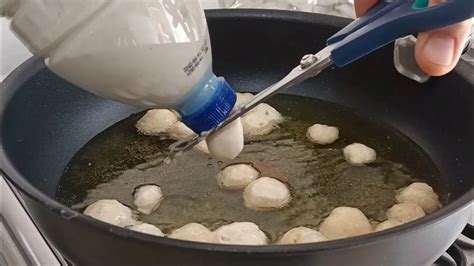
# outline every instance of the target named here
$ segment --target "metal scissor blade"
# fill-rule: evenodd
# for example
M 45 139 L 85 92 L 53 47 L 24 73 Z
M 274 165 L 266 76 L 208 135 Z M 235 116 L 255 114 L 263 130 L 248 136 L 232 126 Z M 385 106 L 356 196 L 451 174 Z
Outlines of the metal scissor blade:
M 314 55 L 308 55 L 304 56 L 299 65 L 291 70 L 286 76 L 279 81 L 257 94 L 248 102 L 230 114 L 228 118 L 215 128 L 205 132 L 201 133 L 201 135 L 192 137 L 184 140 L 178 141 L 169 146 L 172 155 L 176 153 L 176 152 L 188 150 L 210 135 L 229 124 L 239 117 L 245 114 L 256 106 L 264 101 L 279 91 L 288 88 L 297 84 L 320 73 L 321 71 L 332 64 L 332 62 L 330 58 L 331 46 L 329 46 Z

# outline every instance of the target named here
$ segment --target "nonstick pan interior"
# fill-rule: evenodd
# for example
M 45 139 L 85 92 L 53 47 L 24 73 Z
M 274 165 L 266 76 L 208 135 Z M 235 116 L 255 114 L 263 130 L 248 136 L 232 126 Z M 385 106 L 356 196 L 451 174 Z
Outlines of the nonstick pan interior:
M 188 223 L 198 222 L 213 230 L 222 225 L 236 221 L 249 221 L 258 225 L 273 243 L 286 231 L 301 225 L 316 227 L 336 206 L 349 206 L 358 208 L 373 222 L 385 221 L 385 211 L 395 204 L 395 190 L 417 181 L 426 182 L 433 186 L 443 204 L 447 202 L 447 196 L 440 188 L 438 171 L 427 155 L 407 138 L 394 129 L 378 121 L 371 121 L 337 105 L 307 97 L 279 94 L 267 102 L 285 117 L 273 132 L 260 136 L 247 136 L 245 150 L 233 161 L 220 161 L 199 150 L 191 150 L 170 160 L 166 160 L 169 145 L 174 142 L 164 137 L 138 135 L 135 125 L 143 113 L 136 114 L 114 125 L 92 139 L 76 154 L 67 167 L 60 181 L 56 195 L 57 200 L 81 212 L 88 205 L 100 199 L 115 199 L 128 206 L 134 206 L 133 191 L 142 184 L 158 184 L 165 195 L 157 211 L 147 215 L 139 215 L 140 220 L 158 226 L 165 234 Z M 242 189 L 227 190 L 219 187 L 216 177 L 222 168 L 238 163 L 251 164 L 264 177 L 273 177 L 288 185 L 292 199 L 285 208 L 273 211 L 257 211 L 244 207 Z M 376 150 L 378 159 L 367 166 L 352 166 L 345 161 L 342 149 L 355 141 L 365 143 Z M 307 128 L 317 122 L 337 126 L 341 134 L 335 143 L 323 146 L 311 144 L 306 137 Z

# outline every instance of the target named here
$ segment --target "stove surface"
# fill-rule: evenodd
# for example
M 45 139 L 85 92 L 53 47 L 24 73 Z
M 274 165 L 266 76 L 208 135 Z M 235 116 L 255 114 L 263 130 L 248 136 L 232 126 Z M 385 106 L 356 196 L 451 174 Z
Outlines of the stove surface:
M 57 256 L 50 245 L 46 241 L 38 230 L 20 202 L 19 198 L 15 194 L 5 179 L 0 175 L 0 241 L 0 266 L 44 265 L 47 266 L 66 265 L 60 256 Z

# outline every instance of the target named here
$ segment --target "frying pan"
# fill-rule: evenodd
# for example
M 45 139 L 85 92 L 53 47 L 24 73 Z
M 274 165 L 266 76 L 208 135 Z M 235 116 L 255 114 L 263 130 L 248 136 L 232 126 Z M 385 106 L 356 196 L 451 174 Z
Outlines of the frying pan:
M 321 99 L 354 109 L 362 115 L 388 123 L 413 140 L 430 156 L 440 172 L 442 190 L 449 192 L 449 204 L 432 214 L 410 223 L 378 233 L 335 241 L 287 246 L 239 246 L 198 243 L 155 237 L 109 225 L 78 213 L 53 200 L 59 179 L 67 163 L 79 149 L 98 133 L 140 109 L 97 97 L 79 89 L 63 80 L 48 70 L 40 58 L 31 58 L 13 72 L 2 85 L 1 126 L 1 143 L 2 173 L 15 189 L 29 213 L 46 238 L 71 263 L 81 265 L 357 265 L 420 265 L 432 262 L 454 241 L 465 225 L 469 215 L 469 205 L 474 191 L 472 187 L 474 136 L 473 123 L 474 76 L 472 66 L 461 61 L 453 72 L 441 78 L 434 78 L 425 84 L 419 84 L 403 77 L 395 71 L 392 61 L 392 47 L 387 47 L 342 69 L 331 69 L 285 93 Z M 281 78 L 303 55 L 323 48 L 326 38 L 351 21 L 342 18 L 304 13 L 262 10 L 216 10 L 207 12 L 208 22 L 212 43 L 215 71 L 226 78 L 238 90 L 256 92 Z

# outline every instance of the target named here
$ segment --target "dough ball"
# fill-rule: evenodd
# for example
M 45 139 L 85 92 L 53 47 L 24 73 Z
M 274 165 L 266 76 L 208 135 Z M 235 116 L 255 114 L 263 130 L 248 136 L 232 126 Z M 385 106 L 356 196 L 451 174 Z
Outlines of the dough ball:
M 107 223 L 122 227 L 133 225 L 137 223 L 135 215 L 130 208 L 124 205 L 116 200 L 112 199 L 103 199 L 97 201 L 90 205 L 85 209 L 84 214 Z
M 400 204 L 396 204 L 386 211 L 386 216 L 388 220 L 393 220 L 397 221 L 401 223 L 406 223 L 420 218 L 424 216 L 425 216 L 425 212 L 423 210 L 419 205 L 412 203 L 398 203 Z
M 266 103 L 263 103 L 258 105 L 242 117 L 242 124 L 245 137 L 246 136 L 258 136 L 265 135 L 277 128 L 279 123 L 283 121 L 282 115 L 275 109 Z
M 196 135 L 196 133 L 188 127 L 182 122 L 181 123 L 180 121 L 173 124 L 168 131 L 168 133 L 171 139 L 178 140 L 188 139 L 189 138 Z M 200 151 L 204 153 L 209 154 L 209 150 L 207 145 L 205 141 L 200 141 L 197 145 L 192 148 L 199 151 Z
M 168 134 L 171 139 L 178 140 L 187 139 L 197 134 L 182 122 L 180 122 L 182 121 L 174 123 L 170 128 L 169 127 Z M 209 149 L 208 149 L 206 141 L 203 140 L 193 147 L 193 149 L 209 154 Z
M 243 149 L 244 145 L 244 139 L 242 125 L 241 120 L 239 117 L 228 125 L 221 129 L 208 136 L 206 140 L 211 156 L 219 160 L 226 161 L 231 160 L 237 157 Z
M 411 184 L 407 187 L 400 190 L 396 197 L 397 202 L 402 203 L 414 203 L 418 205 L 423 209 L 425 213 L 430 213 L 436 210 L 440 205 L 438 198 L 438 196 L 434 191 L 427 183 L 416 182 Z
M 176 119 L 181 120 L 181 116 L 178 111 L 177 111 L 173 109 L 168 109 L 178 118 Z
M 243 188 L 251 182 L 258 178 L 261 173 L 252 166 L 253 165 L 247 164 L 235 164 L 226 167 L 218 173 L 217 177 L 218 185 L 223 188 L 228 189 L 238 189 Z
M 172 125 L 178 121 L 177 115 L 167 109 L 154 109 L 147 111 L 145 115 L 141 118 L 140 118 L 136 124 L 136 128 L 140 134 L 155 136 L 165 134 L 169 129 Z
M 398 226 L 402 224 L 402 223 L 396 220 L 387 220 L 381 223 L 376 226 L 374 231 L 376 232 L 384 230 Z
M 163 195 L 161 189 L 158 185 L 152 184 L 142 185 L 137 187 L 134 192 L 134 203 L 138 211 L 145 214 L 149 214 L 158 208 L 163 198 Z
M 188 127 L 183 123 L 183 122 L 179 121 L 173 124 L 172 124 L 168 130 L 168 133 L 171 139 L 176 140 L 181 140 L 189 138 L 195 135 L 196 135 L 195 132 Z
M 227 225 L 222 226 L 213 232 L 213 243 L 223 244 L 246 245 L 264 245 L 268 243 L 268 240 L 265 234 L 259 228 L 256 224 L 249 222 L 234 222 L 234 223 Z
M 210 152 L 207 144 L 205 140 L 204 140 L 200 142 L 193 147 L 193 149 L 200 151 L 204 153 L 209 154 Z
M 373 162 L 376 158 L 376 151 L 371 148 L 365 145 L 358 143 L 353 143 L 353 144 L 346 146 L 343 151 L 345 159 L 349 164 L 357 166 L 361 166 L 361 165 Z
M 136 231 L 147 234 L 158 236 L 164 236 L 164 233 L 157 227 L 151 224 L 146 223 L 142 223 L 140 224 L 139 224 L 128 227 L 128 229 L 135 231 Z
M 235 105 L 234 109 L 235 108 L 237 108 L 249 102 L 254 96 L 253 94 L 249 93 L 236 93 L 237 97 Z
M 277 209 L 285 207 L 290 202 L 291 198 L 290 192 L 288 188 L 285 184 L 278 180 L 273 178 L 267 177 L 262 177 L 250 183 L 245 189 L 243 195 L 246 207 L 250 209 L 259 210 L 266 210 Z
M 336 141 L 339 137 L 339 131 L 336 127 L 319 124 L 316 124 L 308 128 L 307 133 L 307 137 L 311 142 L 316 143 L 321 145 L 330 144 Z
M 319 230 L 323 235 L 330 239 L 337 239 L 351 237 L 371 233 L 372 231 L 372 227 L 370 223 L 366 217 L 359 209 L 350 207 L 336 207 L 330 214 L 321 224 Z
M 169 236 L 167 237 L 175 239 L 191 241 L 200 242 L 212 242 L 212 233 L 209 229 L 202 225 L 197 223 L 189 223 L 177 229 L 173 230 Z
M 310 228 L 309 228 L 301 226 L 292 229 L 288 231 L 278 240 L 277 244 L 293 244 L 308 243 L 324 241 L 328 240 L 326 237 L 319 232 Z

